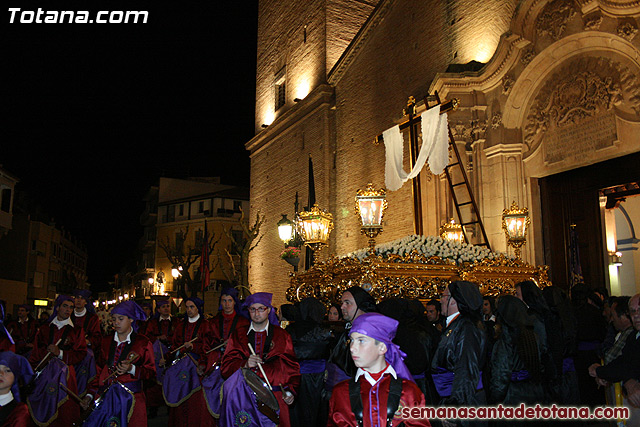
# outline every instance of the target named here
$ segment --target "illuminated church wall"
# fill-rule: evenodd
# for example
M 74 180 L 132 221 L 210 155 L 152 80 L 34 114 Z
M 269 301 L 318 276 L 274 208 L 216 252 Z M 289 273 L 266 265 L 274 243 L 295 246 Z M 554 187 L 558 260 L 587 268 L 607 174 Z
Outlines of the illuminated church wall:
M 283 212 L 292 217 L 294 192 L 299 191 L 301 206 L 307 203 L 307 165 L 309 154 L 313 157 L 318 204 L 334 213 L 335 225 L 328 252 L 342 254 L 367 245 L 352 209 L 355 192 L 371 181 L 377 188 L 384 185 L 384 145 L 372 145 L 373 138 L 400 121 L 408 96 L 422 97 L 437 90 L 443 98 L 460 98 L 460 109 L 449 116 L 451 130 L 463 158 L 493 249 L 507 250 L 499 216 L 514 200 L 532 211 L 532 236 L 522 255 L 528 262 L 540 262 L 543 256 L 539 197 L 535 179 L 640 150 L 637 83 L 639 50 L 637 32 L 640 7 L 629 1 L 586 2 L 540 1 L 437 1 L 381 0 L 374 12 L 365 20 L 376 2 L 353 2 L 360 8 L 352 13 L 340 13 L 346 2 L 261 1 L 256 104 L 256 136 L 246 145 L 251 154 L 251 216 L 259 210 L 267 216 L 263 239 L 252 255 L 250 278 L 255 290 L 273 290 L 281 304 L 291 268 L 277 257 L 282 247 L 275 227 Z M 421 174 L 425 234 L 436 234 L 440 225 L 453 214 L 449 193 L 442 176 L 433 176 L 425 169 Z M 385 230 L 376 240 L 381 243 L 413 233 L 413 207 L 410 181 L 399 190 L 387 193 L 390 207 L 385 217 Z M 595 130 L 583 138 L 567 135 L 545 117 L 570 105 L 589 110 L 585 116 L 571 118 L 576 127 L 595 128 L 589 123 L 601 120 L 615 140 L 593 150 L 589 149 Z M 278 111 L 273 110 L 274 75 L 286 64 L 287 104 Z M 460 73 L 445 72 L 450 64 L 465 64 L 473 60 L 487 63 L 481 71 Z M 580 78 L 591 80 L 603 95 L 581 94 L 576 85 Z M 409 170 L 408 152 L 405 148 L 405 170 Z M 309 90 L 307 97 L 295 95 Z
M 338 152 L 336 169 L 335 210 L 344 220 L 336 224 L 336 253 L 344 253 L 365 246 L 367 239 L 360 234 L 357 220 L 353 215 L 353 197 L 357 189 L 364 187 L 369 180 L 379 187 L 384 185 L 385 150 L 383 145 L 373 146 L 371 140 L 402 119 L 402 110 L 409 96 L 415 96 L 418 100 L 427 95 L 431 81 L 453 63 L 465 64 L 470 61 L 487 61 L 497 46 L 501 34 L 506 31 L 516 2 L 421 2 L 397 1 L 383 3 L 371 21 L 362 40 L 355 42 L 347 56 L 332 72 L 329 81 L 336 87 L 336 143 Z M 440 177 L 434 177 L 426 169 L 421 173 L 425 234 L 437 234 L 440 225 L 451 215 L 446 184 Z M 389 241 L 413 233 L 413 197 L 410 181 L 399 190 L 388 193 L 389 209 L 385 215 L 385 231 L 378 238 L 379 242 Z M 409 170 L 408 134 L 405 134 L 405 170 Z

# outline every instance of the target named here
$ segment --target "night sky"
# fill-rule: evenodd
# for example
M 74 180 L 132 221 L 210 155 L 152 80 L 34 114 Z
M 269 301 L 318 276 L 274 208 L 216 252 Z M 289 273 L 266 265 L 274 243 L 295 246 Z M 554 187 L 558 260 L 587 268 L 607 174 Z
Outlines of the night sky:
M 141 200 L 147 190 L 159 177 L 220 176 L 225 184 L 249 185 L 249 156 L 243 145 L 253 136 L 254 116 L 257 16 L 257 0 L 234 2 L 103 1 L 87 0 L 81 2 L 10 0 L 7 6 L 30 10 L 90 10 L 92 19 L 98 10 L 148 10 L 149 15 L 147 24 L 44 24 L 9 23 L 10 14 L 5 8 L 2 98 L 3 118 L 0 165 L 20 179 L 18 187 L 40 203 L 48 214 L 87 245 L 89 255 L 88 276 L 95 290 L 100 290 L 132 257 L 142 233 L 139 218 L 144 206 Z

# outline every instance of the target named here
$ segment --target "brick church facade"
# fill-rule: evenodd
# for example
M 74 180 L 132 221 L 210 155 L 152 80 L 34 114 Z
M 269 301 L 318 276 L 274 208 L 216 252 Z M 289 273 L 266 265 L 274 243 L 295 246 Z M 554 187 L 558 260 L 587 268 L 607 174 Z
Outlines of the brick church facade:
M 250 215 L 265 214 L 264 237 L 251 255 L 249 278 L 253 291 L 274 291 L 274 303 L 283 304 L 291 267 L 278 258 L 283 246 L 275 227 L 284 212 L 293 218 L 295 193 L 299 192 L 301 209 L 308 201 L 308 158 L 312 157 L 317 204 L 333 214 L 335 224 L 329 246 L 319 257 L 344 254 L 367 246 L 367 238 L 359 233 L 359 220 L 354 214 L 354 195 L 370 181 L 379 189 L 385 183 L 385 146 L 372 142 L 387 129 L 402 121 L 408 96 L 416 97 L 418 113 L 425 109 L 421 100 L 437 91 L 441 99 L 460 99 L 460 107 L 449 115 L 449 126 L 463 159 L 492 250 L 508 251 L 500 220 L 502 211 L 514 201 L 529 208 L 533 224 L 522 256 L 527 262 L 550 265 L 553 282 L 566 285 L 567 272 L 559 253 L 567 244 L 566 228 L 573 222 L 585 238 L 580 244 L 599 246 L 595 254 L 584 254 L 585 280 L 608 281 L 598 198 L 600 189 L 639 179 L 640 138 L 640 37 L 636 37 L 640 20 L 640 5 L 635 1 L 611 0 L 436 1 L 390 0 L 261 0 L 259 11 L 255 137 L 245 144 L 251 158 Z M 455 215 L 445 175 L 433 176 L 426 167 L 419 176 L 424 235 L 436 235 L 442 223 Z M 379 244 L 415 233 L 414 194 L 410 181 L 398 190 L 386 194 L 390 206 L 385 214 L 384 232 L 376 239 Z M 409 150 L 405 147 L 405 170 L 410 170 Z

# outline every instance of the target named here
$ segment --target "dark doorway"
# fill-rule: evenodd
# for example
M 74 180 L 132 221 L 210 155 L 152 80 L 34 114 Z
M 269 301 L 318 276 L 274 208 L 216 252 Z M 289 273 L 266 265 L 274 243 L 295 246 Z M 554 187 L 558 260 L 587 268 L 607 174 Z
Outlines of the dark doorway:
M 569 229 L 571 224 L 575 224 L 578 237 L 578 245 L 584 281 L 591 288 L 604 287 L 606 283 L 605 268 L 605 253 L 599 203 L 599 190 L 612 186 L 621 185 L 640 179 L 640 152 L 539 179 L 541 201 L 545 264 L 550 267 L 550 278 L 553 284 L 565 288 L 570 281 L 569 256 Z

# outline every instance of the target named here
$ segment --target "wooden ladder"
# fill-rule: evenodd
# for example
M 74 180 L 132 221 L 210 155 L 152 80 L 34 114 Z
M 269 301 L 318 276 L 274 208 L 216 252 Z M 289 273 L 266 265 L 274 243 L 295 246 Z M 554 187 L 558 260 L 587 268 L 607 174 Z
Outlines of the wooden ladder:
M 454 161 L 446 166 L 444 170 L 449 186 L 450 191 L 460 225 L 461 224 L 466 243 L 471 243 L 468 233 L 467 227 L 479 227 L 480 233 L 475 232 L 480 241 L 472 244 L 479 246 L 484 246 L 490 250 L 491 249 L 478 207 L 474 197 L 472 189 L 459 152 L 452 134 L 450 126 L 448 126 L 448 131 L 449 145 L 454 154 Z M 441 103 L 437 90 L 433 96 L 429 96 L 424 100 L 425 106 L 428 110 Z M 428 101 L 436 100 L 434 105 L 429 105 Z M 454 176 L 462 181 L 454 182 Z M 459 173 L 455 174 L 457 168 Z

